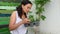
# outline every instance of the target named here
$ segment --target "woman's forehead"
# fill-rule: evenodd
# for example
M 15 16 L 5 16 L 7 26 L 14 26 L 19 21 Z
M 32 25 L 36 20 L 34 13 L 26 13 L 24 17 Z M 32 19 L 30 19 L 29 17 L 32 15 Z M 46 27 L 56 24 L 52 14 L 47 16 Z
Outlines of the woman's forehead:
M 32 7 L 32 4 L 27 4 L 24 6 L 31 7 Z

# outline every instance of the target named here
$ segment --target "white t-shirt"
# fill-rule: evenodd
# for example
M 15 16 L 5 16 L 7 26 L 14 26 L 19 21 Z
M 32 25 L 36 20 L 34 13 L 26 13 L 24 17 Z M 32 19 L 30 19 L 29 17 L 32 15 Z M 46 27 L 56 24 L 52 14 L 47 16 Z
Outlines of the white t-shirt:
M 23 23 L 22 25 L 21 25 L 16 29 L 9 32 L 12 34 L 26 34 L 27 29 L 24 25 Z M 16 10 L 16 24 L 20 22 L 21 21 L 23 20 L 19 17 L 18 16 L 18 12 Z

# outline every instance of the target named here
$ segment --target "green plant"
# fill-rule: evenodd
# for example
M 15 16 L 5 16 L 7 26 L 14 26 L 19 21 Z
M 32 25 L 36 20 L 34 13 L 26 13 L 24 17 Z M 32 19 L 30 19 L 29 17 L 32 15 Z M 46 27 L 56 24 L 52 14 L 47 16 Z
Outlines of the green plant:
M 36 17 L 36 20 L 40 21 L 40 19 L 45 20 L 46 17 L 44 15 L 40 15 L 45 11 L 44 9 L 44 5 L 48 2 L 50 2 L 50 0 L 35 0 L 36 8 L 37 12 L 36 10 L 36 15 L 39 17 Z
M 40 21 L 40 19 L 45 20 L 46 17 L 44 15 L 40 15 L 45 11 L 44 9 L 44 5 L 48 2 L 50 2 L 50 0 L 35 0 L 36 8 L 36 20 L 34 20 L 34 16 L 32 15 L 29 16 L 29 18 L 32 22 L 36 21 Z M 31 11 L 30 13 L 32 13 Z
M 30 15 L 29 18 L 31 21 L 32 23 L 34 20 L 34 19 L 33 15 Z
M 33 12 L 29 11 L 29 18 L 31 22 L 34 22 L 34 16 L 30 14 Z

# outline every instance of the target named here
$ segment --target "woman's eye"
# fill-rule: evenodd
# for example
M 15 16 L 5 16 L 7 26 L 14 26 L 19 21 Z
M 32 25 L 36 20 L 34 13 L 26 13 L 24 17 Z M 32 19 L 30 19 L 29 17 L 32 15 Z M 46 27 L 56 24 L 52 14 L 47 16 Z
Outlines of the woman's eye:
M 29 6 L 28 9 L 31 9 Z

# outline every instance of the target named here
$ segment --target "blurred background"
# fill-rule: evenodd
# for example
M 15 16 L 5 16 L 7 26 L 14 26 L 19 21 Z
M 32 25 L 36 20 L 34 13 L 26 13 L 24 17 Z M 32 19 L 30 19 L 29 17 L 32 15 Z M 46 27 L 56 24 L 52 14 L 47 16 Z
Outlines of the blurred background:
M 15 7 L 19 5 L 21 0 L 0 0 L 0 34 L 10 34 L 8 27 L 9 22 L 11 13 L 17 8 Z

